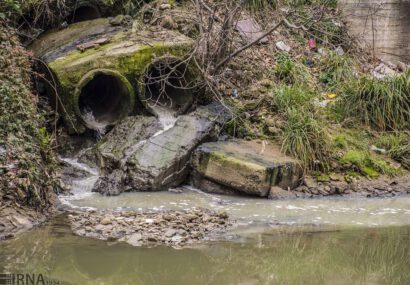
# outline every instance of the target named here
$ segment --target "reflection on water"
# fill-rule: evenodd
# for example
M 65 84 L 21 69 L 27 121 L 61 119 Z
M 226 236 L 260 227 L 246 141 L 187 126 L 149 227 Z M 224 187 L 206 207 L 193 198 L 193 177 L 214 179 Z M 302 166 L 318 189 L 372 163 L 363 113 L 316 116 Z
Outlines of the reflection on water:
M 336 285 L 349 284 L 410 284 L 410 227 L 370 228 L 328 232 L 310 232 L 305 230 L 296 232 L 268 231 L 249 235 L 235 241 L 210 242 L 197 248 L 177 250 L 165 247 L 147 248 L 135 248 L 125 244 L 113 243 L 78 237 L 71 234 L 64 217 L 59 217 L 52 224 L 36 229 L 13 240 L 0 243 L 0 271 L 44 273 L 48 278 L 60 280 L 65 284 L 190 284 L 313 284 L 332 284 Z

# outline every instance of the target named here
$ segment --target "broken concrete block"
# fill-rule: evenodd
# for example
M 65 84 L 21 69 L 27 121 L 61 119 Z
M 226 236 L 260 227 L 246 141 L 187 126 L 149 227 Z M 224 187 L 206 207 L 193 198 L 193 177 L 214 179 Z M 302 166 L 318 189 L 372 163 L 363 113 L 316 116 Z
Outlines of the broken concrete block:
M 205 191 L 214 192 L 215 184 L 210 187 L 206 187 L 207 183 L 200 179 L 209 180 L 220 185 L 230 194 L 233 190 L 239 193 L 263 197 L 267 197 L 272 187 L 276 186 L 286 189 L 292 189 L 298 186 L 303 172 L 302 169 L 297 161 L 282 154 L 279 148 L 271 145 L 265 145 L 252 141 L 235 140 L 223 142 L 206 143 L 200 146 L 194 153 L 192 160 L 192 165 L 197 174 L 198 179 L 194 179 L 194 185 Z M 223 192 L 220 187 L 217 192 Z
M 133 122 L 134 128 L 127 129 L 118 124 L 108 136 L 108 137 L 98 148 L 98 152 L 102 159 L 104 166 L 102 170 L 103 174 L 92 191 L 112 195 L 119 194 L 124 191 L 153 191 L 166 190 L 171 187 L 175 187 L 184 181 L 189 172 L 189 164 L 192 151 L 200 144 L 207 141 L 216 140 L 217 136 L 216 129 L 229 118 L 227 111 L 223 105 L 215 104 L 200 107 L 195 111 L 186 115 L 179 116 L 173 127 L 153 134 L 153 123 L 147 118 L 141 119 L 144 123 Z M 110 180 L 117 179 L 119 175 L 111 175 L 112 165 L 119 165 L 125 174 L 124 183 Z M 151 130 L 140 135 L 140 131 L 144 129 L 144 125 Z M 110 190 L 104 185 L 115 185 L 116 191 Z M 145 136 L 151 134 L 149 138 Z

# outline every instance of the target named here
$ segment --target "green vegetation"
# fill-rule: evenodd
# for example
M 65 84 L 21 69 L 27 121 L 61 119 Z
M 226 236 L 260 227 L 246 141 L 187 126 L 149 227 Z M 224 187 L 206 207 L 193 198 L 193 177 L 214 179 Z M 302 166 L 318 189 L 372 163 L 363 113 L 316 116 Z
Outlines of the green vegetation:
M 282 113 L 287 112 L 288 109 L 292 108 L 299 109 L 303 108 L 311 110 L 314 109 L 313 100 L 318 95 L 308 88 L 302 86 L 294 85 L 279 85 L 274 92 L 272 96 L 273 105 L 277 111 Z
M 410 72 L 401 75 L 390 77 L 380 80 L 363 76 L 357 79 L 347 82 L 344 88 L 342 97 L 339 103 L 344 112 L 345 116 L 350 117 L 355 117 L 360 119 L 364 122 L 379 130 L 410 130 Z
M 40 210 L 48 207 L 55 187 L 55 182 L 53 178 L 53 173 L 55 164 L 51 148 L 52 139 L 42 127 L 43 119 L 36 106 L 37 99 L 30 91 L 30 64 L 27 53 L 19 44 L 13 32 L 9 29 L 0 26 L 0 79 L 1 83 L 0 88 L 0 204 L 4 205 L 15 202 L 25 206 L 29 206 Z
M 329 160 L 329 154 L 328 137 L 324 125 L 321 121 L 321 117 L 320 112 L 315 108 L 314 100 L 318 95 L 312 90 L 305 86 L 293 85 L 279 85 L 273 92 L 271 98 L 272 108 L 284 118 L 285 123 L 282 129 L 281 137 L 282 145 L 282 149 L 285 153 L 296 157 L 302 161 L 307 169 L 319 168 L 323 169 L 327 167 Z
M 300 63 L 295 62 L 288 54 L 284 53 L 277 53 L 276 58 L 277 64 L 275 68 L 275 74 L 279 80 L 285 83 L 292 84 L 299 84 L 303 83 L 308 84 L 312 84 L 312 78 L 310 73 L 306 66 Z
M 407 133 L 393 132 L 395 133 L 385 133 L 380 136 L 377 141 L 376 146 L 386 149 L 389 156 L 394 159 L 400 162 L 402 166 L 410 170 L 410 135 Z
M 282 148 L 285 153 L 296 157 L 302 161 L 306 167 L 313 169 L 316 168 L 327 169 L 330 156 L 328 144 L 328 140 L 325 128 L 321 125 L 319 121 L 314 118 L 314 114 L 303 109 L 298 109 L 292 108 L 287 110 L 287 121 L 285 127 L 283 128 L 282 141 Z
M 358 171 L 363 175 L 367 176 L 371 178 L 375 178 L 382 174 L 393 176 L 397 173 L 396 169 L 388 164 L 383 159 L 372 156 L 370 154 L 368 151 L 351 150 L 346 153 L 343 156 L 340 160 L 341 164 L 348 167 Z
M 319 78 L 320 82 L 326 85 L 332 89 L 339 87 L 342 83 L 348 82 L 354 79 L 353 70 L 355 63 L 353 59 L 346 55 L 340 55 L 333 51 L 328 51 L 328 53 L 320 58 L 320 73 Z

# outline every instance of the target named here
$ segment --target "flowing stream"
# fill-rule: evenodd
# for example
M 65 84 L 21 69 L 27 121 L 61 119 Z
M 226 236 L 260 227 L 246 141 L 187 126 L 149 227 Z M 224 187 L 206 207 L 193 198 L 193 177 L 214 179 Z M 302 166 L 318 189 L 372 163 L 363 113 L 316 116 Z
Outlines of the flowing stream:
M 62 284 L 165 284 L 230 284 L 234 285 L 273 284 L 326 284 L 331 285 L 366 284 L 373 285 L 410 284 L 410 196 L 383 199 L 343 198 L 301 199 L 277 201 L 239 196 L 210 195 L 188 185 L 181 187 L 182 192 L 170 191 L 149 193 L 145 192 L 124 193 L 115 197 L 107 197 L 90 191 L 99 176 L 98 170 L 79 162 L 74 158 L 61 158 L 77 175 L 71 179 L 72 195 L 60 196 L 60 201 L 67 207 L 79 209 L 117 209 L 150 210 L 187 209 L 201 207 L 227 212 L 231 218 L 237 221 L 236 226 L 217 240 L 208 241 L 194 247 L 180 250 L 161 246 L 153 248 L 135 247 L 122 243 L 97 240 L 75 236 L 70 230 L 66 215 L 59 216 L 47 224 L 8 241 L 0 243 L 0 272 L 17 272 L 42 274 L 51 280 L 58 281 Z M 173 127 L 176 119 L 173 115 L 158 108 L 157 115 L 163 127 L 155 136 Z

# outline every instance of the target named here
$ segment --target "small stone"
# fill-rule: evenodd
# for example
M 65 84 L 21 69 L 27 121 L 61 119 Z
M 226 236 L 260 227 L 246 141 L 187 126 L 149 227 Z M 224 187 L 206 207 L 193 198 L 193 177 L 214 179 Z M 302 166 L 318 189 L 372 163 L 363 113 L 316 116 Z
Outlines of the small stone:
M 281 130 L 275 127 L 268 127 L 268 131 L 272 134 L 278 134 L 280 131 Z
M 406 70 L 410 67 L 408 65 L 403 62 L 399 61 L 397 64 L 397 67 L 399 71 L 403 72 L 408 71 Z
M 340 46 L 338 46 L 335 50 L 335 51 L 338 55 L 343 56 L 345 52 L 344 51 L 342 47 Z
M 178 194 L 183 193 L 183 190 L 182 189 L 174 188 L 170 188 L 168 191 L 172 193 L 177 193 Z
M 112 223 L 111 219 L 107 217 L 106 217 L 102 219 L 100 223 L 102 225 L 107 225 Z
M 163 214 L 163 219 L 167 221 L 170 221 L 175 219 L 175 216 L 169 214 L 165 214 L 164 216 Z
M 305 177 L 304 180 L 304 184 L 309 188 L 316 188 L 317 186 L 317 182 L 311 177 Z
M 142 245 L 142 235 L 138 233 L 134 233 L 136 234 L 131 235 L 129 239 L 127 240 L 127 244 L 128 243 L 134 246 L 138 246 Z
M 177 232 L 175 229 L 168 229 L 165 233 L 165 237 L 168 237 L 169 238 L 175 235 Z
M 96 225 L 95 228 L 96 231 L 100 231 L 100 232 L 104 230 L 104 226 L 100 224 L 98 225 Z
M 176 29 L 178 28 L 178 24 L 176 23 L 175 22 L 172 17 L 167 15 L 161 21 L 161 26 L 166 29 Z
M 166 4 L 161 4 L 159 8 L 161 9 L 159 10 L 164 10 L 171 9 L 171 4 L 168 4 L 164 3 Z
M 274 200 L 278 200 L 294 198 L 295 196 L 296 195 L 292 192 L 294 191 L 287 191 L 279 187 L 273 186 L 275 187 L 271 187 L 269 194 L 268 199 Z
M 180 235 L 176 235 L 172 237 L 171 240 L 173 242 L 178 242 L 182 240 L 184 238 Z
M 192 221 L 197 218 L 198 218 L 198 216 L 193 214 L 188 214 L 184 217 L 189 221 Z
M 228 216 L 227 212 L 222 212 L 218 214 L 218 217 L 223 219 L 227 219 L 228 217 Z
M 150 242 L 156 242 L 159 240 L 157 238 L 153 236 L 150 236 L 146 239 Z
M 117 15 L 114 19 L 113 17 L 109 22 L 112 26 L 120 26 L 123 22 L 125 18 L 125 16 L 120 14 L 121 15 Z

